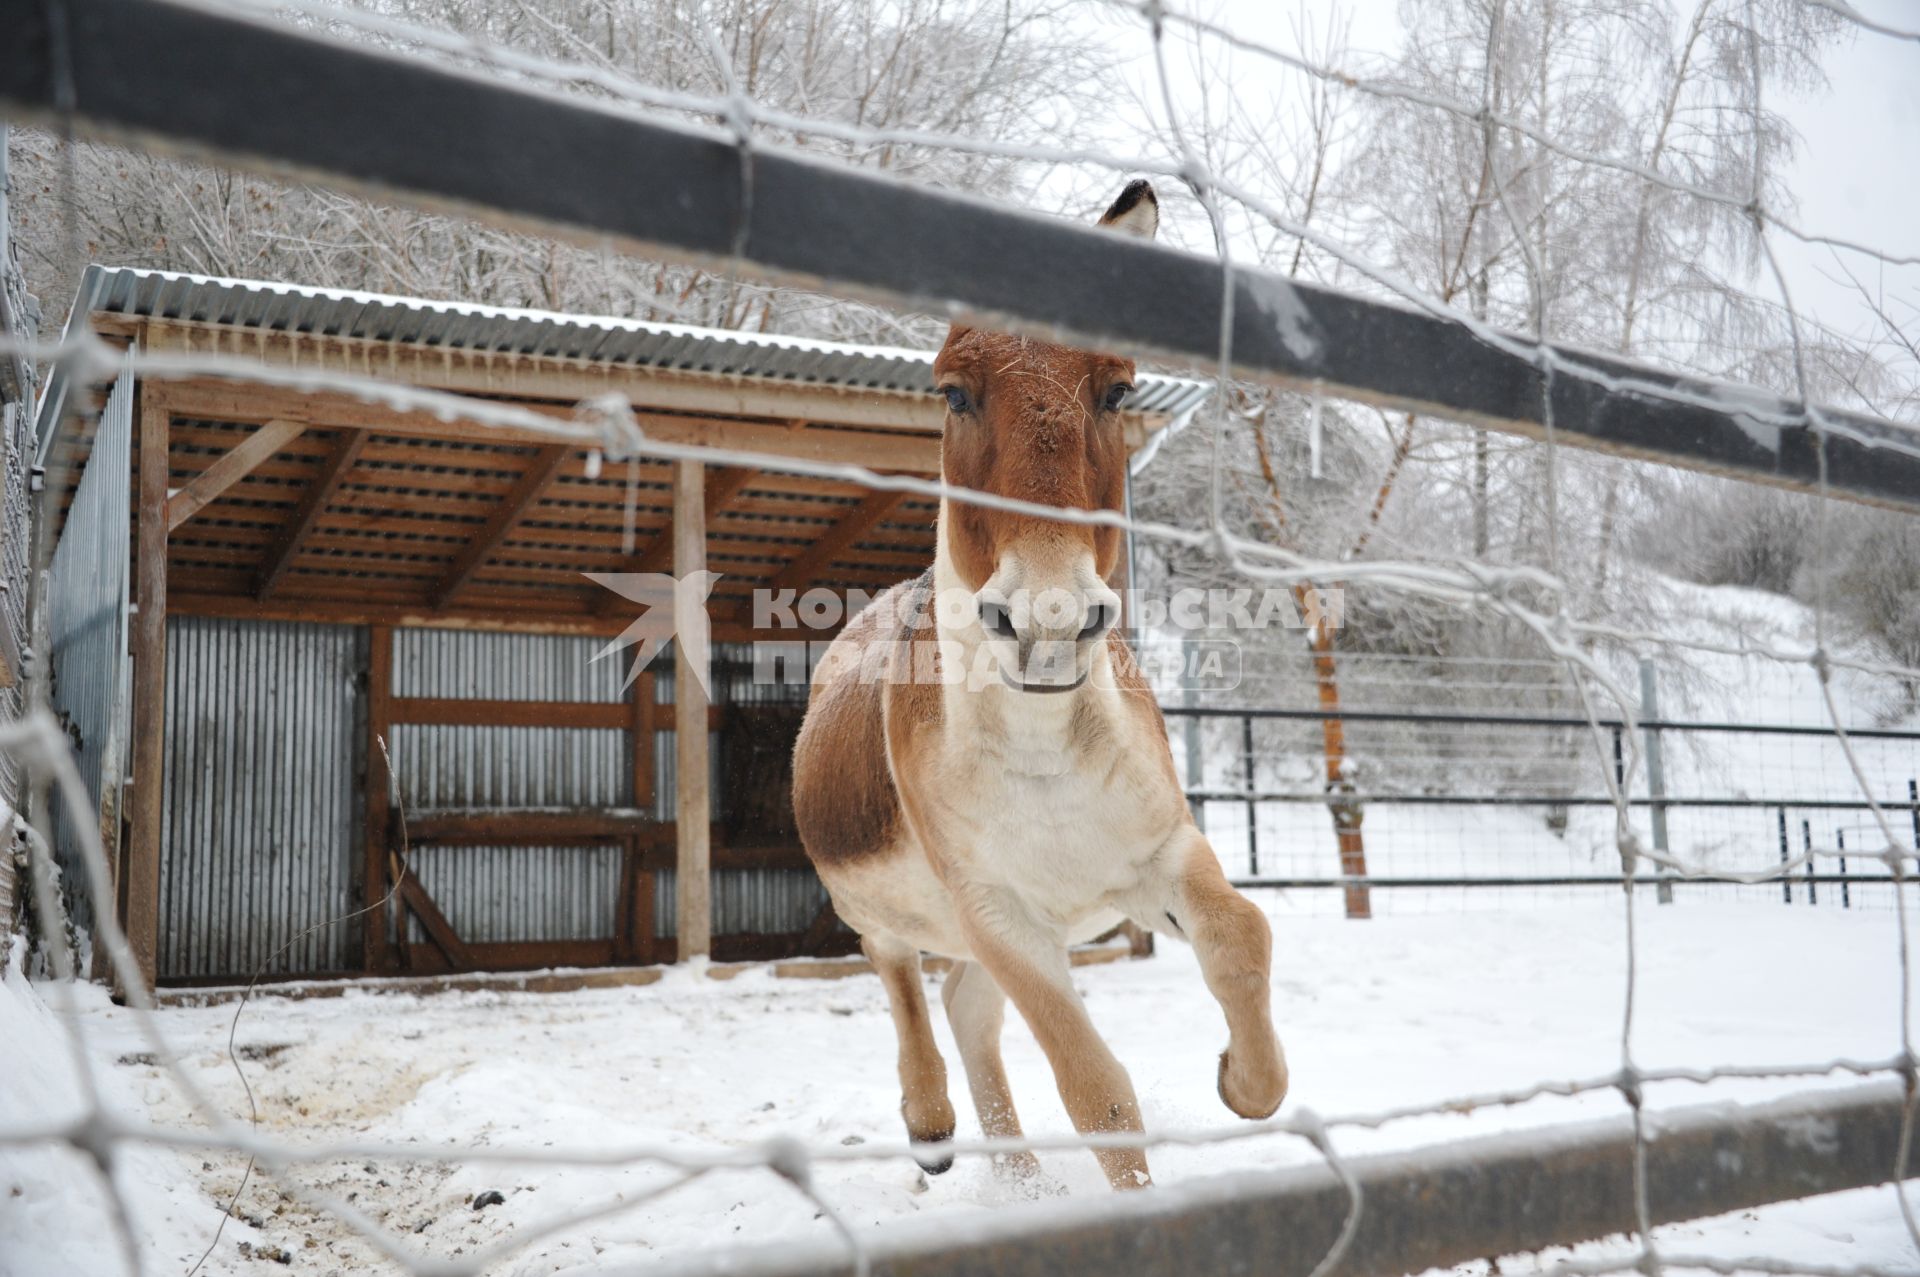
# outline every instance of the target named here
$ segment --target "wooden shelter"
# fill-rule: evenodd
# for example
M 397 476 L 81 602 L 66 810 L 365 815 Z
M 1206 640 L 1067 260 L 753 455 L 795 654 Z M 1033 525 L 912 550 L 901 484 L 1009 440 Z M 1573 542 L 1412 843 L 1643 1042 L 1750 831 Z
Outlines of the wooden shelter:
M 746 642 L 825 636 L 755 630 L 753 590 L 880 590 L 931 562 L 935 505 L 928 499 L 749 467 L 609 461 L 545 434 L 340 392 L 322 374 L 348 374 L 571 418 L 582 402 L 616 395 L 650 438 L 936 477 L 943 415 L 926 353 L 99 267 L 89 269 L 71 323 L 175 365 L 152 377 L 130 368 L 109 387 L 56 380 L 42 406 L 39 446 L 55 553 L 50 585 L 56 705 L 68 713 L 103 822 L 123 921 L 146 972 L 172 983 L 243 977 L 262 961 L 281 974 L 421 972 L 829 953 L 848 944 L 793 836 L 785 770 L 805 686 L 748 677 Z M 656 664 L 627 688 L 622 659 L 591 659 L 640 612 L 585 572 L 720 572 L 707 608 L 718 651 L 710 704 L 688 666 Z M 1144 377 L 1128 423 L 1137 443 L 1203 395 L 1196 383 Z M 270 956 L 300 930 L 357 908 L 366 913 Z M 257 378 L 214 373 L 202 356 L 249 360 Z

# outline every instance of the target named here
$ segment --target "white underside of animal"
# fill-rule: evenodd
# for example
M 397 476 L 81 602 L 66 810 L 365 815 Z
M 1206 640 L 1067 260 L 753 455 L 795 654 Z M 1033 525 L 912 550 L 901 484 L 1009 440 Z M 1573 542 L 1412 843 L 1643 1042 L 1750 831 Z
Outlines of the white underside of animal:
M 974 890 L 1022 910 L 1064 946 L 1091 940 L 1125 920 L 1124 902 L 1184 824 L 1186 810 L 1166 784 L 1165 742 L 1145 739 L 1145 726 L 1113 682 L 1109 654 L 1103 649 L 1086 684 L 1072 693 L 1043 695 L 1019 691 L 997 682 L 972 687 L 956 682 L 943 683 L 937 737 L 922 744 L 914 812 L 948 861 L 943 875 L 910 820 L 901 822 L 898 835 L 881 853 L 821 868 L 840 916 L 862 934 L 884 933 L 922 950 L 958 958 L 973 956 L 957 918 L 953 889 Z M 975 659 L 984 637 L 976 623 L 963 627 L 940 625 L 939 640 Z M 935 590 L 964 590 L 943 547 L 934 568 Z

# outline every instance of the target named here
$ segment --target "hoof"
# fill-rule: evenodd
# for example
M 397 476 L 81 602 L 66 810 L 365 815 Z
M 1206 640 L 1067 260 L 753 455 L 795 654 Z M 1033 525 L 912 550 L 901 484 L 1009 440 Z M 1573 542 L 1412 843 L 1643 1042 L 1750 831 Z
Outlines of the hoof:
M 1224 1105 L 1237 1115 L 1250 1120 L 1264 1120 L 1276 1113 L 1285 1097 L 1287 1086 L 1284 1065 L 1275 1071 L 1277 1076 L 1264 1085 L 1257 1083 L 1249 1087 L 1243 1079 L 1234 1078 L 1230 1051 L 1223 1051 L 1220 1057 L 1217 1079 L 1217 1091 Z
M 954 1164 L 954 1154 L 947 1147 L 929 1147 L 947 1145 L 953 1138 L 954 1130 L 950 1127 L 943 1131 L 930 1132 L 923 1135 L 910 1133 L 913 1143 L 912 1151 L 915 1161 L 927 1175 L 940 1175 L 948 1171 Z

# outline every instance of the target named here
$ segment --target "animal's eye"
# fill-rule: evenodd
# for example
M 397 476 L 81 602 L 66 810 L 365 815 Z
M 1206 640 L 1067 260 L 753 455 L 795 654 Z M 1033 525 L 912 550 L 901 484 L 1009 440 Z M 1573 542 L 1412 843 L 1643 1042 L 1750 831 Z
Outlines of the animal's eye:
M 944 388 L 944 393 L 949 411 L 956 413 L 965 413 L 971 409 L 971 401 L 965 389 L 956 385 L 951 385 Z
M 1128 383 L 1120 382 L 1110 387 L 1106 393 L 1104 401 L 1104 409 L 1108 411 L 1116 411 L 1125 400 L 1133 391 L 1134 387 Z

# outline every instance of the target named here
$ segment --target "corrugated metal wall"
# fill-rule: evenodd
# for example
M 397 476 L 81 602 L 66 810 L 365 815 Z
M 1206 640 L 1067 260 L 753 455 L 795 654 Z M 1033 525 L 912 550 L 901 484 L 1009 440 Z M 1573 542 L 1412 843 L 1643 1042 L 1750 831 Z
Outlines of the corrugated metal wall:
M 128 714 L 126 695 L 129 662 L 127 636 L 130 503 L 130 453 L 134 382 L 131 371 L 123 371 L 113 386 L 101 414 L 92 449 L 51 562 L 47 584 L 48 624 L 52 650 L 52 704 L 75 736 L 78 767 L 96 812 L 107 788 L 116 800 L 124 769 Z M 50 803 L 52 837 L 63 874 L 69 912 L 76 926 L 91 927 L 94 917 L 75 838 L 62 803 Z
M 359 966 L 359 920 L 320 926 L 357 908 L 356 870 L 361 833 L 359 783 L 364 735 L 365 631 L 354 627 L 176 617 L 169 619 L 166 709 L 166 799 L 162 846 L 159 975 L 164 978 L 248 975 L 290 940 L 265 968 L 270 974 L 347 971 Z
M 626 733 L 612 730 L 399 725 L 393 732 L 394 767 L 407 810 L 548 807 L 632 807 L 631 762 Z M 612 935 L 619 858 L 608 849 L 504 847 L 419 848 L 413 860 L 421 881 L 464 940 L 598 939 Z M 602 639 L 405 628 L 394 632 L 394 696 L 619 702 L 629 654 L 593 662 Z M 807 928 L 825 899 L 825 890 L 808 870 L 724 870 L 713 874 L 714 933 L 791 933 Z M 725 699 L 805 695 L 805 686 L 764 692 L 737 676 L 748 649 L 717 644 L 715 692 Z M 676 774 L 673 734 L 656 732 L 654 819 L 674 820 Z M 676 935 L 673 873 L 656 875 L 654 927 L 658 936 Z M 672 661 L 665 656 L 652 665 L 659 703 L 672 703 Z M 726 751 L 722 733 L 712 737 L 712 791 L 718 795 Z M 413 938 L 426 939 L 415 920 Z
M 419 881 L 439 905 L 462 940 L 470 943 L 567 939 L 601 939 L 611 936 L 620 872 L 621 849 L 610 846 L 554 847 L 475 847 L 421 847 L 410 860 Z M 425 940 L 416 920 L 414 939 Z
M 163 837 L 160 975 L 169 979 L 246 975 L 290 938 L 356 908 L 367 633 L 358 628 L 176 617 L 169 622 L 166 821 Z M 413 814 L 435 809 L 632 806 L 631 765 L 625 732 L 601 729 L 487 728 L 406 724 L 393 729 L 394 796 Z M 612 847 L 415 847 L 411 867 L 459 934 L 470 942 L 601 939 L 612 935 L 621 857 Z M 601 640 L 408 628 L 393 632 L 395 696 L 619 702 L 624 671 L 611 661 L 589 662 Z M 728 870 L 714 874 L 714 933 L 789 933 L 807 928 L 826 896 L 810 871 Z M 317 928 L 267 965 L 271 973 L 341 972 L 358 966 L 361 931 L 358 921 Z M 674 783 L 672 733 L 656 737 L 656 819 L 672 819 Z M 673 873 L 657 876 L 655 934 L 675 935 Z M 656 670 L 663 704 L 671 697 L 671 667 Z M 715 793 L 724 756 L 715 739 Z
M 620 730 L 396 724 L 391 740 L 397 783 L 391 796 L 410 811 L 509 808 L 629 808 L 634 804 L 628 734 Z M 613 935 L 620 853 L 609 847 L 485 846 L 417 849 L 411 860 L 422 884 L 465 941 L 602 939 Z M 449 630 L 405 629 L 393 632 L 393 695 L 401 697 L 622 702 L 624 668 L 617 659 L 591 660 L 604 639 Z M 417 920 L 410 919 L 413 939 L 426 939 Z
M 0 403 L 0 446 L 4 446 L 4 498 L 0 502 L 0 622 L 10 635 L 12 652 L 25 653 L 31 648 L 27 616 L 32 538 L 29 485 L 32 450 L 31 416 L 27 404 Z M 25 707 L 26 669 L 13 669 L 13 686 L 0 690 L 0 720 L 15 722 Z M 0 755 L 0 796 L 14 806 L 22 806 L 22 774 L 15 758 Z

